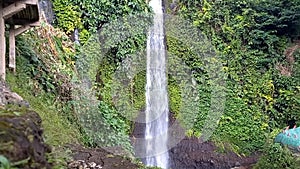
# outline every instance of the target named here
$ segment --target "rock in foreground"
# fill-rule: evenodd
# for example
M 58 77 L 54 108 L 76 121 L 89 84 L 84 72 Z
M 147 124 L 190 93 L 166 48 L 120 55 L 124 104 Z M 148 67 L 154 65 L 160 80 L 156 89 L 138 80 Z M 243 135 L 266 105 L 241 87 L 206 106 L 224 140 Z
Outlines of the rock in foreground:
M 4 155 L 7 158 L 13 163 L 21 163 L 16 167 L 24 169 L 32 169 L 51 168 L 50 164 L 46 161 L 46 153 L 50 152 L 50 148 L 44 143 L 42 135 L 41 124 L 41 119 L 37 113 L 32 111 L 26 110 L 16 109 L 2 109 L 1 107 L 0 112 L 0 154 Z

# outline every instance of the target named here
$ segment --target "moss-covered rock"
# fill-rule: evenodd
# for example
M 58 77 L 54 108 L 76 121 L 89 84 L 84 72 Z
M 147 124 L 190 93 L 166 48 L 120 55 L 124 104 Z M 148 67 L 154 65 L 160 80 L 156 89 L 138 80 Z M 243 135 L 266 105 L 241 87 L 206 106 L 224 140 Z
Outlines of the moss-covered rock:
M 15 166 L 19 168 L 26 169 L 34 169 L 51 168 L 51 165 L 47 162 L 46 155 L 50 150 L 49 146 L 46 145 L 43 140 L 41 125 L 42 120 L 39 115 L 35 112 L 29 109 L 29 104 L 25 101 L 18 95 L 15 93 L 10 91 L 8 87 L 2 82 L 0 82 L 0 104 L 0 154 L 6 157 Z
M 25 169 L 29 168 L 32 169 L 50 168 L 50 165 L 47 161 L 46 157 L 46 153 L 50 152 L 50 148 L 44 143 L 42 135 L 43 132 L 41 128 L 41 119 L 37 113 L 33 111 L 27 109 L 21 108 L 0 108 L 0 153 L 9 159 L 13 163 L 22 162 L 16 166 Z
M 6 84 L 2 81 L 0 79 L 0 107 L 2 107 L 8 104 L 14 104 L 16 105 L 29 107 L 28 101 L 27 103 L 21 96 L 20 96 L 16 93 L 10 91 L 10 90 Z

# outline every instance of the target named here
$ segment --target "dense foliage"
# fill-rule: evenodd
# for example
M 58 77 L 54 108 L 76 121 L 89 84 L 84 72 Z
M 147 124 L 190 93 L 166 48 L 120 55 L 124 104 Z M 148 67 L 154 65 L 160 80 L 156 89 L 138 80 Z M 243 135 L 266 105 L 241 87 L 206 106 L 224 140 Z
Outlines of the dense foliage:
M 140 15 L 146 13 L 150 10 L 148 6 L 144 0 L 138 0 L 122 1 L 122 2 L 115 0 L 103 0 L 99 1 L 91 0 L 87 0 L 83 1 L 79 0 L 53 0 L 54 8 L 56 15 L 56 22 L 57 26 L 63 29 L 68 34 L 72 33 L 75 29 L 79 29 L 81 42 L 84 43 L 90 35 L 92 33 L 94 33 L 101 29 L 104 24 L 122 17 L 132 16 L 136 15 Z
M 73 75 L 74 57 L 74 49 L 72 43 L 65 34 L 49 25 L 44 24 L 40 27 L 29 31 L 21 36 L 18 36 L 16 43 L 17 65 L 16 74 L 8 73 L 7 82 L 12 91 L 16 92 L 23 97 L 23 99 L 29 102 L 30 108 L 37 112 L 41 118 L 44 131 L 43 135 L 46 143 L 52 147 L 52 152 L 46 156 L 49 162 L 53 163 L 54 168 L 65 168 L 70 157 L 69 153 L 61 148 L 66 144 L 78 144 L 82 139 L 76 120 L 73 114 L 71 106 L 68 101 L 72 98 L 70 92 L 71 86 L 69 82 Z
M 275 128 L 282 128 L 288 119 L 293 118 L 299 119 L 299 103 L 300 99 L 299 90 L 299 54 L 296 49 L 289 43 L 299 38 L 300 10 L 300 2 L 296 0 L 288 1 L 276 1 L 233 0 L 221 0 L 213 1 L 209 0 L 199 1 L 182 0 L 178 3 L 179 9 L 178 15 L 182 16 L 187 19 L 194 25 L 198 27 L 210 40 L 222 57 L 222 63 L 228 75 L 227 83 L 227 95 L 225 111 L 219 123 L 219 127 L 215 133 L 215 137 L 221 137 L 223 141 L 234 143 L 239 151 L 246 152 L 252 151 L 262 147 L 265 139 L 265 134 L 271 131 Z M 200 113 L 197 119 L 199 125 L 195 125 L 194 130 L 201 131 L 205 117 L 205 109 L 211 106 L 209 98 L 206 102 L 206 107 L 201 108 Z M 202 90 L 200 95 L 210 95 Z M 209 86 L 203 89 L 209 91 Z M 291 45 L 290 50 L 285 50 Z M 202 73 L 198 71 L 196 74 Z
M 279 169 L 285 168 L 294 169 L 299 169 L 299 165 L 300 163 L 299 158 L 293 156 L 290 150 L 286 147 L 284 147 L 278 143 L 269 143 L 264 149 L 262 157 L 254 167 L 254 169 L 262 169 L 266 168 Z
M 267 137 L 273 131 L 279 132 L 291 117 L 299 121 L 300 111 L 300 54 L 299 49 L 300 1 L 295 0 L 179 0 L 171 10 L 167 10 L 180 19 L 176 20 L 166 18 L 166 33 L 167 53 L 180 60 L 169 60 L 169 64 L 174 61 L 173 67 L 169 67 L 168 82 L 170 109 L 185 127 L 189 128 L 187 135 L 207 138 L 210 131 L 215 131 L 212 139 L 219 144 L 230 145 L 233 150 L 240 153 L 250 153 L 264 148 L 265 157 L 258 163 L 257 167 L 265 168 L 293 166 L 288 151 L 275 144 L 265 144 Z M 151 22 L 151 10 L 144 0 L 115 1 L 103 0 L 99 1 L 91 0 L 53 0 L 56 17 L 55 27 L 62 29 L 69 37 L 77 28 L 80 33 L 80 45 L 75 49 L 66 35 L 47 25 L 26 34 L 17 43 L 19 59 L 17 64 L 22 65 L 22 73 L 16 76 L 32 87 L 20 84 L 16 88 L 24 87 L 33 92 L 26 95 L 38 96 L 48 91 L 48 104 L 57 103 L 61 114 L 74 124 L 78 125 L 84 142 L 90 146 L 120 146 L 131 151 L 129 136 L 134 126 L 132 119 L 136 117 L 137 113 L 145 109 L 145 60 L 133 60 L 135 55 L 145 57 L 147 31 Z M 188 68 L 195 81 L 185 81 L 177 77 L 171 70 Z M 184 85 L 190 86 L 199 93 L 199 98 L 190 101 Z M 201 31 L 197 35 L 204 39 L 198 40 L 194 34 L 194 27 Z M 217 91 L 226 91 L 226 101 L 222 100 L 224 96 Z M 217 108 L 224 102 L 224 111 Z M 178 76 L 186 77 L 185 73 L 179 72 Z M 275 163 L 265 162 L 280 159 Z M 54 139 L 53 144 L 59 144 Z M 215 96 L 221 96 L 219 100 Z M 14 78 L 8 80 L 13 82 Z
M 80 46 L 78 46 L 75 61 L 77 75 L 72 79 L 73 91 L 73 99 L 72 101 L 76 115 L 84 134 L 86 134 L 85 141 L 88 145 L 95 146 L 116 146 L 121 145 L 126 149 L 131 151 L 129 140 L 129 136 L 131 129 L 132 122 L 125 118 L 128 113 L 122 109 L 117 108 L 121 106 L 114 102 L 113 93 L 118 91 L 114 84 L 115 73 L 124 60 L 134 53 L 145 49 L 146 41 L 146 31 L 151 22 L 151 12 L 146 2 L 142 0 L 134 0 L 121 2 L 117 1 L 81 1 L 59 0 L 54 0 L 54 10 L 56 13 L 56 26 L 62 29 L 69 35 L 73 33 L 76 28 L 80 33 Z M 133 106 L 140 107 L 144 106 L 143 99 Z M 126 92 L 124 96 L 130 95 Z M 144 88 L 142 83 L 140 87 Z M 126 102 L 118 102 L 121 104 Z
M 168 52 L 182 60 L 190 69 L 198 85 L 199 97 L 199 114 L 192 119 L 190 114 L 184 114 L 181 109 L 183 92 L 175 78 L 169 75 L 169 83 L 170 109 L 185 125 L 194 124 L 193 128 L 188 131 L 187 135 L 205 136 L 204 125 L 213 130 L 213 126 L 209 126 L 210 113 L 214 111 L 224 112 L 220 119 L 215 119 L 213 123 L 218 122 L 218 127 L 213 138 L 220 140 L 232 143 L 238 152 L 249 152 L 262 148 L 265 138 L 265 134 L 276 128 L 282 128 L 289 118 L 296 118 L 299 114 L 299 53 L 292 42 L 299 37 L 299 12 L 300 5 L 298 1 L 273 1 L 237 0 L 216 1 L 208 0 L 200 1 L 180 0 L 171 12 L 184 19 L 200 30 L 207 36 L 207 49 L 202 48 L 201 51 L 189 48 L 190 43 L 182 39 L 191 37 L 185 27 L 180 28 L 166 27 Z M 76 61 L 77 70 L 86 76 L 90 81 L 97 81 L 93 84 L 96 96 L 107 104 L 113 109 L 126 105 L 131 105 L 135 112 L 144 109 L 144 95 L 145 73 L 141 71 L 126 82 L 124 98 L 113 98 L 112 93 L 116 90 L 115 73 L 130 55 L 145 49 L 145 31 L 149 22 L 149 8 L 144 1 L 131 1 L 123 5 L 113 1 L 81 1 L 55 0 L 54 7 L 57 17 L 57 26 L 61 28 L 67 33 L 71 33 L 77 28 L 81 31 L 82 44 L 87 43 L 79 52 Z M 218 110 L 211 101 L 213 88 L 227 74 L 226 87 L 226 99 L 224 111 Z M 214 50 L 218 56 L 209 59 L 197 58 L 199 52 L 207 52 L 208 48 Z M 212 72 L 217 71 L 219 65 L 226 74 L 212 79 Z M 93 38 L 87 40 L 86 35 L 90 36 L 97 31 L 101 31 L 99 41 Z M 179 28 L 179 33 L 187 35 L 178 38 L 168 32 Z M 120 123 L 132 123 L 121 117 Z M 129 112 L 118 110 L 121 116 Z M 206 64 L 213 65 L 217 60 L 218 66 L 210 67 Z M 140 17 L 144 22 L 136 22 Z M 117 99 L 122 101 L 118 106 Z M 124 131 L 129 132 L 128 126 Z M 129 103 L 123 99 L 131 100 Z

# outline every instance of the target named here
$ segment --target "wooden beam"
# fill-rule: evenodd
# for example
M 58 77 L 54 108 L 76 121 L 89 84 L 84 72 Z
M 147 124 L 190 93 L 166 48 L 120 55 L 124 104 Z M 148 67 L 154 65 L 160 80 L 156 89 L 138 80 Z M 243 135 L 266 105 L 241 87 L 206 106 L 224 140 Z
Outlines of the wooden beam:
M 40 22 L 38 21 L 39 22 L 29 23 L 28 23 L 22 26 L 15 29 L 14 28 L 14 32 L 15 36 L 17 36 L 22 33 L 31 28 L 32 27 L 40 26 Z
M 14 35 L 16 36 L 22 33 L 31 28 L 32 27 L 28 24 L 26 25 L 24 25 L 14 30 Z
M 28 5 L 37 5 L 37 0 L 23 0 L 22 3 L 24 3 Z
M 29 24 L 33 24 L 39 21 L 39 18 L 38 18 L 34 20 L 25 19 L 15 18 L 10 18 L 6 20 L 5 20 L 7 24 L 22 25 Z
M 40 21 L 38 21 L 36 22 L 28 24 L 32 27 L 36 27 L 41 25 Z
M 6 49 L 5 42 L 5 22 L 3 17 L 3 13 L 1 12 L 0 11 L 0 75 L 0 80 L 5 80 L 5 69 L 6 65 L 5 60 L 5 47 Z M 2 11 L 2 3 L 0 3 L 0 10 L 1 11 Z
M 38 7 L 38 1 L 36 0 L 24 0 L 20 2 L 16 2 L 8 6 L 3 9 L 3 13 L 4 19 L 8 19 L 9 18 L 15 14 L 21 11 L 26 8 L 27 5 L 34 5 Z
M 10 18 L 11 17 L 15 14 L 26 8 L 26 4 L 24 3 L 23 3 L 18 2 L 14 3 L 8 6 L 3 9 L 3 18 L 6 19 Z
M 27 24 L 20 27 L 16 29 L 14 25 L 11 25 L 11 28 L 9 32 L 9 68 L 13 68 L 12 69 L 15 74 L 16 68 L 16 62 L 15 45 L 15 37 L 20 34 L 24 32 L 32 27 L 36 26 L 40 24 L 39 22 L 34 22 L 36 23 Z
M 15 74 L 16 69 L 15 48 L 15 26 L 13 25 L 12 24 L 9 32 L 9 68 L 13 68 L 12 69 Z

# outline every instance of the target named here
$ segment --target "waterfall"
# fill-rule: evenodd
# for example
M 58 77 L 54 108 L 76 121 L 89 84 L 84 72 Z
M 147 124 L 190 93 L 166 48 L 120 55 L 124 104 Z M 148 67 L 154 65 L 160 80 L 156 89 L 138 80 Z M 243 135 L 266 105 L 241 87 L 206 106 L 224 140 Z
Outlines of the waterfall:
M 162 0 L 151 0 L 149 3 L 153 9 L 155 14 L 154 16 L 153 25 L 150 29 L 148 33 L 147 46 L 147 70 L 146 79 L 147 77 L 146 86 L 146 128 L 145 132 L 146 148 L 146 156 L 145 162 L 147 166 L 155 166 L 163 168 L 168 168 L 168 162 L 169 158 L 167 146 L 168 136 L 168 111 L 169 113 L 168 104 L 167 84 L 166 71 L 166 57 L 164 35 L 164 26 L 163 9 Z

